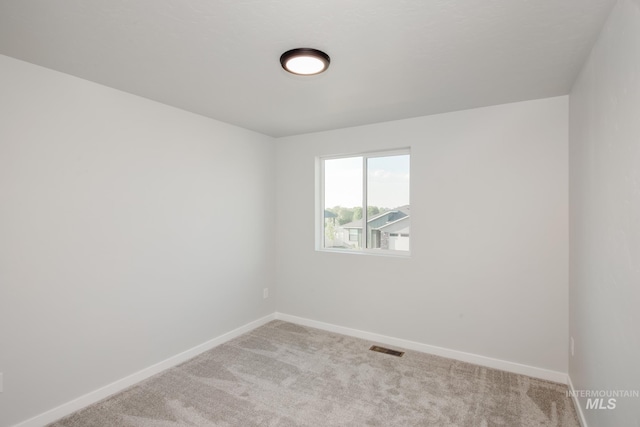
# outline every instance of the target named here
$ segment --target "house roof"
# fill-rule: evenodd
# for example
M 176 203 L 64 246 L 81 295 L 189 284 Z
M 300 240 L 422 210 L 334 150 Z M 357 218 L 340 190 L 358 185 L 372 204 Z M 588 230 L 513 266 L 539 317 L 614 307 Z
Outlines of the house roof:
M 407 216 L 392 222 L 390 222 L 378 228 L 378 230 L 382 232 L 391 234 L 396 233 L 409 233 L 411 224 L 410 217 L 411 216 Z
M 334 218 L 338 217 L 338 215 L 330 211 L 325 209 L 324 214 L 324 218 Z
M 367 223 L 374 229 L 380 229 L 387 225 L 408 217 L 410 216 L 410 208 L 409 204 L 404 206 L 398 207 L 379 214 L 369 219 Z M 362 229 L 362 220 L 356 220 L 343 225 L 340 227 L 346 229 Z

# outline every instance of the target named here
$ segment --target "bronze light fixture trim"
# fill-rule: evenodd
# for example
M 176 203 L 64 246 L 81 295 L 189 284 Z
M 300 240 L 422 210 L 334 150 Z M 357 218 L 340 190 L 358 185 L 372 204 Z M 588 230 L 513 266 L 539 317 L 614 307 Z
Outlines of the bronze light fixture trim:
M 283 53 L 280 58 L 280 62 L 283 68 L 288 72 L 293 74 L 307 76 L 316 75 L 326 71 L 330 63 L 330 57 L 325 53 L 319 50 L 311 48 L 296 48 Z

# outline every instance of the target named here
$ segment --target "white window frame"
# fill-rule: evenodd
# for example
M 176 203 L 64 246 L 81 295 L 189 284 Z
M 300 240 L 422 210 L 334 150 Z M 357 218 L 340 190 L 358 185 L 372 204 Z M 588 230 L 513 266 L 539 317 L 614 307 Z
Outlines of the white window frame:
M 409 251 L 402 251 L 386 249 L 376 249 L 368 248 L 368 235 L 366 226 L 368 218 L 367 208 L 367 160 L 371 158 L 394 156 L 395 155 L 409 155 L 411 165 L 411 151 L 410 147 L 380 151 L 364 152 L 337 155 L 317 156 L 316 161 L 316 250 L 323 252 L 330 252 L 352 254 L 360 254 L 384 256 L 399 257 L 410 257 L 413 239 L 409 236 Z M 325 173 L 324 169 L 325 161 L 353 157 L 362 157 L 362 180 L 363 184 L 362 217 L 362 249 L 325 248 L 325 198 L 324 177 Z M 411 176 L 409 182 L 409 203 L 411 203 Z

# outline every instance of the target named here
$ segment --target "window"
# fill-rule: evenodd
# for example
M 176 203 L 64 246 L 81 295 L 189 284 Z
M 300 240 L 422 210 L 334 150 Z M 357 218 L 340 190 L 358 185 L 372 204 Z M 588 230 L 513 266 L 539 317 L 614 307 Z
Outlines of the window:
M 319 226 L 319 248 L 325 250 L 406 255 L 409 253 L 410 229 L 410 152 L 406 150 L 370 153 L 348 156 L 320 158 L 320 198 L 319 202 L 322 222 Z

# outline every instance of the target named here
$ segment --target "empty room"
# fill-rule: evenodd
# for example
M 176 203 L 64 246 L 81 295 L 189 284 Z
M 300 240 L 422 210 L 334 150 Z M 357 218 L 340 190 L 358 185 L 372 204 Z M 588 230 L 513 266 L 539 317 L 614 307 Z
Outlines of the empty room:
M 158 426 L 253 426 L 640 427 L 640 0 L 313 0 L 95 0 L 4 0 L 0 2 L 0 427 Z

